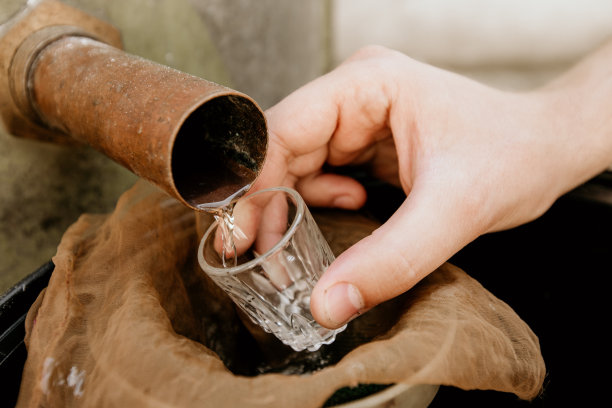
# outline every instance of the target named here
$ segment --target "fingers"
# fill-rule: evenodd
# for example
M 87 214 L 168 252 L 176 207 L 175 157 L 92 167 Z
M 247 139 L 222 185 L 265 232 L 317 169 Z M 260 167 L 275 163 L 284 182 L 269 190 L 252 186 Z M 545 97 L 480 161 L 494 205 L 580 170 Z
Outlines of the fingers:
M 274 196 L 271 194 L 259 194 L 261 195 L 252 196 L 247 200 L 239 200 L 233 208 L 231 215 L 231 219 L 227 220 L 233 226 L 232 237 L 236 250 L 236 254 L 239 256 L 245 253 L 253 244 L 257 238 L 265 209 L 269 201 Z M 223 234 L 230 232 L 222 229 L 225 220 L 218 219 L 219 226 L 215 232 L 214 248 L 220 255 L 224 249 Z M 225 248 L 225 253 L 228 257 L 234 255 L 233 248 Z M 230 214 L 223 214 L 226 216 Z
M 283 185 L 288 186 L 292 186 L 294 182 L 294 178 L 288 174 L 288 163 L 292 154 L 289 150 L 284 147 L 282 143 L 274 132 L 270 130 L 268 137 L 269 138 L 264 165 L 251 188 L 249 190 L 247 195 L 262 189 L 272 187 Z
M 260 255 L 265 253 L 274 247 L 282 238 L 285 234 L 289 226 L 289 207 L 284 194 L 278 193 L 273 195 L 270 200 L 263 209 L 260 224 L 257 233 L 257 238 L 254 245 L 256 253 Z M 282 254 L 276 254 L 271 257 L 270 261 L 266 260 L 261 265 L 265 274 L 273 285 L 279 289 L 282 290 L 291 285 L 292 281 L 287 270 L 282 263 L 275 259 Z
M 258 228 L 257 237 L 255 244 L 255 249 L 259 254 L 263 254 L 272 248 L 284 235 L 288 227 L 288 204 L 283 194 L 278 193 L 273 195 L 269 202 L 267 202 L 261 213 L 261 221 Z
M 235 246 L 236 256 L 244 255 L 251 248 L 256 256 L 263 255 L 277 244 L 285 234 L 289 225 L 289 207 L 283 192 L 267 192 L 250 196 L 244 200 L 239 200 L 233 209 L 233 213 L 228 221 L 233 225 L 233 229 L 228 229 L 223 220 L 218 220 L 219 226 L 215 232 L 214 246 L 219 256 L 231 259 L 234 255 Z M 285 268 L 278 266 L 276 262 L 269 262 L 263 261 L 262 267 L 266 275 L 275 286 L 282 290 L 290 284 L 291 280 Z M 234 246 L 228 246 L 228 242 L 224 242 L 226 237 L 231 232 Z
M 335 174 L 319 173 L 303 178 L 296 185 L 296 187 L 308 205 L 319 207 L 334 207 L 346 209 L 357 209 L 363 206 L 366 200 L 366 192 L 363 186 L 358 182 L 352 178 Z
M 462 211 L 453 211 L 452 200 L 448 201 L 438 194 L 422 191 L 415 187 L 409 197 L 391 219 L 372 234 L 347 250 L 336 259 L 320 279 L 311 296 L 311 310 L 316 320 L 322 325 L 329 328 L 336 328 L 369 309 L 408 290 L 424 277 L 444 262 L 458 250 L 474 238 L 472 230 L 458 215 Z
M 279 103 L 266 111 L 269 129 L 274 136 L 270 145 L 279 145 L 288 153 L 287 158 L 292 162 L 290 171 L 298 178 L 307 175 L 321 167 L 326 160 L 335 165 L 344 165 L 349 163 L 373 143 L 390 136 L 389 127 L 389 111 L 396 87 L 394 85 L 395 65 L 396 54 L 375 47 L 365 50 L 356 57 L 333 71 L 313 81 L 289 95 Z M 299 160 L 303 156 L 310 156 L 308 160 Z M 321 155 L 312 156 L 316 151 L 321 151 Z
M 236 205 L 232 214 L 225 214 L 223 216 L 215 216 L 217 223 L 217 227 L 214 233 L 214 247 L 218 254 L 226 259 L 230 259 L 243 254 L 248 250 L 256 239 L 257 229 L 261 219 L 261 211 L 247 202 L 245 209 L 245 205 Z M 231 233 L 232 241 L 227 240 Z

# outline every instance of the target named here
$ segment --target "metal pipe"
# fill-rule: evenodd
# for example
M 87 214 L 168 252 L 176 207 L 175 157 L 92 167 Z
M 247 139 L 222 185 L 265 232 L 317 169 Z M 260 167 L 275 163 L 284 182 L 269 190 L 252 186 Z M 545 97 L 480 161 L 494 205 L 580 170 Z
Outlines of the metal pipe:
M 248 189 L 262 168 L 267 148 L 267 131 L 265 117 L 258 105 L 248 96 L 228 88 L 127 53 L 98 39 L 98 35 L 76 25 L 38 24 L 44 26 L 26 35 L 13 54 L 8 71 L 8 84 L 12 98 L 3 102 L 3 118 L 16 135 L 44 140 L 76 140 L 94 147 L 138 175 L 152 182 L 194 210 L 206 210 L 221 206 L 234 196 Z M 43 2 L 44 7 L 64 8 L 58 2 Z M 31 129 L 42 129 L 38 134 Z
M 267 146 L 267 131 L 263 113 L 249 97 L 227 88 L 132 55 L 90 38 L 70 36 L 53 42 L 40 51 L 29 72 L 29 94 L 33 109 L 42 122 L 98 149 L 135 173 L 157 184 L 192 208 L 216 207 L 233 195 L 248 187 L 253 182 L 262 166 Z

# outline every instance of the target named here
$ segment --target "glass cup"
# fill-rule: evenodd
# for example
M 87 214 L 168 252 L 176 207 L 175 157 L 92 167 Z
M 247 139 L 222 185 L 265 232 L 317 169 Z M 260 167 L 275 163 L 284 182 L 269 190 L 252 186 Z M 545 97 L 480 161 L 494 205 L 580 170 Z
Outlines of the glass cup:
M 298 191 L 283 187 L 276 187 L 256 192 L 238 200 L 233 209 L 233 235 L 235 248 L 223 243 L 219 219 L 210 226 L 201 240 L 198 252 L 198 259 L 201 267 L 255 323 L 297 351 L 307 350 L 315 351 L 323 345 L 332 343 L 338 333 L 347 327 L 332 330 L 322 327 L 312 317 L 310 309 L 310 295 L 318 279 L 335 258 Z

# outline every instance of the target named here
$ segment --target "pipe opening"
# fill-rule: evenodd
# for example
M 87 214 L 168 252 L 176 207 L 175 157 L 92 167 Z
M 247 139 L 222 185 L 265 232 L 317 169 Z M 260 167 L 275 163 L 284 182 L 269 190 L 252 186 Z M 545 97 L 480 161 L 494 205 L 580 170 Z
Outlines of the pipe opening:
M 267 148 L 267 129 L 264 115 L 254 102 L 247 98 L 237 95 L 222 95 L 206 102 L 192 113 L 184 122 L 178 134 L 173 148 L 171 161 L 173 180 L 178 193 L 191 207 L 203 210 L 211 210 L 228 204 L 233 197 L 247 190 L 254 181 L 262 168 Z

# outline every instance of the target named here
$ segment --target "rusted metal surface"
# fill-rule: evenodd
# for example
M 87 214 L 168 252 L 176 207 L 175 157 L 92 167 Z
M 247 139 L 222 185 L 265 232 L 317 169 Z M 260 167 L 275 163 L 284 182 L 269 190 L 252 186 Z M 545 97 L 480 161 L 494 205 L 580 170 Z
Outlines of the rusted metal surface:
M 31 120 L 17 105 L 10 89 L 9 71 L 19 47 L 24 44 L 27 38 L 39 31 L 55 26 L 70 26 L 78 28 L 80 33 L 86 32 L 91 36 L 118 48 L 122 47 L 120 33 L 111 25 L 93 17 L 81 11 L 54 0 L 42 0 L 35 3 L 34 7 L 25 9 L 16 14 L 13 19 L 4 23 L 3 27 L 9 27 L 6 31 L 0 32 L 0 119 L 7 132 L 19 137 L 51 141 L 58 143 L 75 143 L 73 139 L 64 134 L 50 129 Z
M 26 38 L 20 45 L 13 56 L 11 64 L 9 68 L 9 88 L 15 104 L 18 110 L 28 119 L 42 125 L 39 120 L 39 116 L 33 103 L 33 99 L 31 96 L 30 78 L 33 65 L 41 51 L 49 45 L 57 40 L 67 36 L 96 37 L 74 26 L 62 25 L 55 25 L 44 28 L 33 33 Z
M 85 37 L 66 37 L 52 43 L 39 53 L 30 75 L 31 96 L 40 120 L 47 125 L 86 143 L 103 152 L 138 175 L 155 183 L 191 207 L 222 201 L 255 179 L 263 163 L 267 146 L 267 136 L 264 115 L 253 100 L 245 95 L 219 85 L 126 53 L 113 47 Z
M 74 140 L 91 145 L 138 175 L 154 183 L 191 208 L 200 210 L 221 205 L 229 197 L 253 183 L 262 168 L 267 148 L 267 132 L 264 114 L 251 98 L 239 92 L 129 54 L 116 47 L 117 39 L 104 30 L 89 30 L 96 25 L 88 24 L 84 28 L 77 20 L 63 24 L 27 24 L 18 31 L 20 41 L 5 42 L 0 45 L 12 44 L 13 54 L 1 48 L 0 58 L 10 58 L 10 65 L 4 59 L 2 84 L 7 90 L 1 105 L 3 120 L 9 131 L 17 136 L 62 142 Z M 59 6 L 56 1 L 46 1 L 41 4 L 52 9 Z

